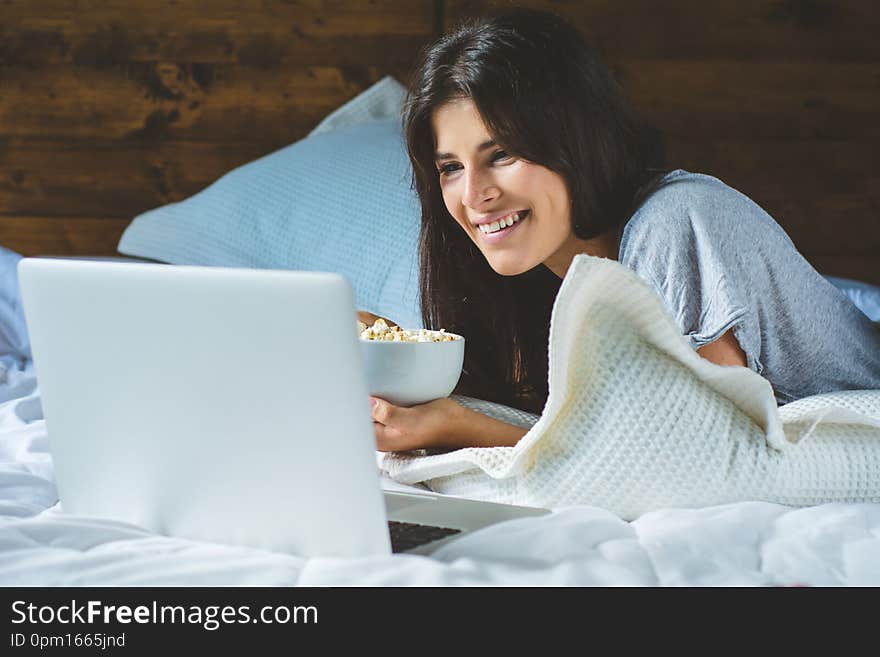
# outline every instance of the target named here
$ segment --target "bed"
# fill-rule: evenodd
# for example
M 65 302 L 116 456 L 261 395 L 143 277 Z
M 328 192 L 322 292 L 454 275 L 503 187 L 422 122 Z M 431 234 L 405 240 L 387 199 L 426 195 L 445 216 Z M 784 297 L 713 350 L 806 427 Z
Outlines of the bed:
M 92 518 L 66 515 L 60 511 L 53 481 L 50 445 L 40 407 L 40 393 L 31 364 L 9 366 L 0 389 L 4 401 L 0 406 L 0 583 L 9 586 L 191 586 L 203 585 L 316 586 L 880 586 L 880 504 L 839 503 L 800 508 L 762 502 L 743 502 L 692 509 L 670 508 L 647 513 L 629 522 L 602 508 L 580 505 L 557 508 L 549 516 L 514 520 L 481 530 L 445 546 L 431 557 L 403 555 L 364 559 L 302 559 L 295 556 L 154 535 L 134 526 Z M 407 488 L 386 480 L 388 488 Z M 95 399 L 95 411 L 100 412 L 101 399 Z

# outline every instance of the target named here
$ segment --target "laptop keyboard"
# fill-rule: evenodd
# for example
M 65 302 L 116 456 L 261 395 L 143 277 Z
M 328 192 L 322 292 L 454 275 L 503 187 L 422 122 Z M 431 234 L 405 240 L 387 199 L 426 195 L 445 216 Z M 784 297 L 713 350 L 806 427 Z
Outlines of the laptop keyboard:
M 459 533 L 460 530 L 443 527 L 422 525 L 418 524 L 394 521 L 389 521 L 388 523 L 393 553 L 399 553 L 442 538 Z

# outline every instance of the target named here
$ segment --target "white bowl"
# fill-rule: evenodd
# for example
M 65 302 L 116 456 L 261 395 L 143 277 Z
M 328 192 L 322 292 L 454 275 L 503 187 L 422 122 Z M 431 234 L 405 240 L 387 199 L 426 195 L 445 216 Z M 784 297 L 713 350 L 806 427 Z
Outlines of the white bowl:
M 457 384 L 462 370 L 465 346 L 465 338 L 455 334 L 447 334 L 455 337 L 453 341 L 437 342 L 401 342 L 359 339 L 361 350 L 365 364 L 370 395 L 386 400 L 397 406 L 413 406 L 449 396 Z

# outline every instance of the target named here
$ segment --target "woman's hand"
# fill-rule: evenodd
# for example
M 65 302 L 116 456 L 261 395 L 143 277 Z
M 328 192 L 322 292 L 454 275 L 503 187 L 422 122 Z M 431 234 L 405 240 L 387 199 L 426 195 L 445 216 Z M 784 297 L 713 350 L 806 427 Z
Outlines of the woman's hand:
M 451 398 L 443 398 L 411 407 L 400 407 L 378 398 L 370 397 L 377 450 L 383 452 L 433 448 L 457 449 L 467 447 L 481 447 L 514 446 L 527 433 L 527 429 L 509 424 L 463 407 Z
M 458 433 L 458 421 L 463 407 L 448 397 L 410 407 L 395 406 L 386 400 L 370 397 L 377 450 L 385 452 L 432 448 L 453 447 Z

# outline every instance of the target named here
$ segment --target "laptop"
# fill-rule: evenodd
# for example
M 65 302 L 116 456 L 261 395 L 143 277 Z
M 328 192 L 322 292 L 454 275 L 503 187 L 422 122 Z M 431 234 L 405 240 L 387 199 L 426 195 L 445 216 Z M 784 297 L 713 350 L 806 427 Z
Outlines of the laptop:
M 418 491 L 383 488 L 377 463 L 366 376 L 359 347 L 353 291 L 345 277 L 332 273 L 183 266 L 131 262 L 25 257 L 17 267 L 62 511 L 131 523 L 160 534 L 278 551 L 303 556 L 360 557 L 402 551 L 426 555 L 461 535 L 504 520 L 546 514 L 548 510 L 456 498 Z

